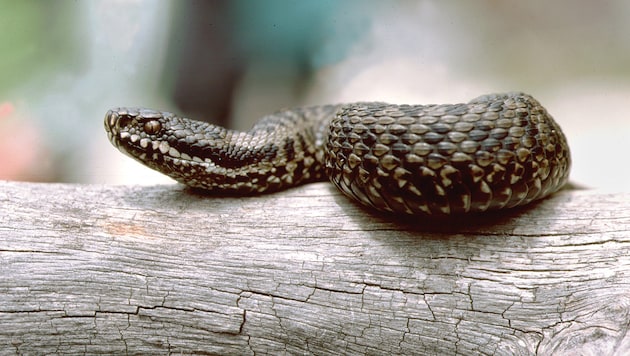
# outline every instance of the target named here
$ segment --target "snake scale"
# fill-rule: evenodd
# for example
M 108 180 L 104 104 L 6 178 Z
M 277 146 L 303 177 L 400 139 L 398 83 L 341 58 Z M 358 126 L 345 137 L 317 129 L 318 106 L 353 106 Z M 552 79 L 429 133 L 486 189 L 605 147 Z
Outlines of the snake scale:
M 366 206 L 382 211 L 423 216 L 457 214 L 515 207 L 540 199 L 558 190 L 567 182 L 570 168 L 570 153 L 566 139 L 560 128 L 539 102 L 527 94 L 514 92 L 481 96 L 467 103 L 435 105 L 395 105 L 378 102 L 362 102 L 343 105 L 328 105 L 280 111 L 262 118 L 247 132 L 240 132 L 203 122 L 180 117 L 172 113 L 140 108 L 117 108 L 107 112 L 104 123 L 109 139 L 118 149 L 149 167 L 169 176 L 186 185 L 224 194 L 249 195 L 277 191 L 308 182 L 328 179 L 346 195 Z

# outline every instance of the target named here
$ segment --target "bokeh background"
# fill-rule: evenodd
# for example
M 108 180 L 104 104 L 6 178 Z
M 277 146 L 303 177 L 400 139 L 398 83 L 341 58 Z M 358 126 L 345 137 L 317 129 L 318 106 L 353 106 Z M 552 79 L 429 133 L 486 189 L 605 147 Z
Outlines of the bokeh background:
M 284 107 L 365 100 L 417 104 L 461 102 L 488 92 L 519 90 L 535 95 L 561 124 L 572 148 L 573 164 L 571 181 L 579 186 L 610 191 L 630 191 L 630 109 L 630 1 L 555 0 L 454 0 L 380 1 L 374 0 L 260 1 L 248 0 L 172 1 L 150 0 L 96 0 L 90 1 L 0 0 L 0 179 L 53 182 L 148 184 L 173 181 L 145 168 L 117 152 L 107 141 L 102 122 L 107 109 L 119 106 L 144 106 L 170 111 L 239 129 L 247 129 L 258 117 Z

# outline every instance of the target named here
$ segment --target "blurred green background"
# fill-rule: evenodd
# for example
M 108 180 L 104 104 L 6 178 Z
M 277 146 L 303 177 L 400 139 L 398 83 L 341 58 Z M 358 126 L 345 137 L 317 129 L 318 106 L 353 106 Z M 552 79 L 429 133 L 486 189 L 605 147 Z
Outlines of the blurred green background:
M 284 107 L 363 100 L 377 100 L 401 103 L 440 103 L 465 101 L 484 93 L 511 90 L 527 91 L 537 97 L 563 127 L 572 148 L 574 162 L 571 180 L 580 185 L 612 191 L 630 191 L 630 169 L 624 164 L 630 125 L 626 107 L 630 97 L 630 2 L 573 0 L 543 1 L 489 0 L 361 1 L 217 0 L 151 1 L 0 0 L 0 179 L 38 181 L 143 184 L 171 181 L 119 154 L 108 142 L 102 124 L 104 112 L 115 106 L 146 106 L 174 112 L 244 130 L 258 117 Z

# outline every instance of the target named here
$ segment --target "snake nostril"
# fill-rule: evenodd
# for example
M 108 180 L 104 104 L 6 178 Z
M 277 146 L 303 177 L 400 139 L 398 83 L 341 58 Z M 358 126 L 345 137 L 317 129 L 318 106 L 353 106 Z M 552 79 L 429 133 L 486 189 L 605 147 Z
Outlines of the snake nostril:
M 137 122 L 136 121 L 135 117 L 127 114 L 123 114 L 115 113 L 115 119 L 114 126 L 120 130 L 121 129 L 126 129 L 135 124 Z

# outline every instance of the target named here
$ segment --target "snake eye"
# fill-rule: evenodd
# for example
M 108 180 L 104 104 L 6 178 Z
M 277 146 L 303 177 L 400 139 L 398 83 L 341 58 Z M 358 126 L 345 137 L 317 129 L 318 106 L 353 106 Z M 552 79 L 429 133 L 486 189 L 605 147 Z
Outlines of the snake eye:
M 146 133 L 151 135 L 159 133 L 162 128 L 162 126 L 160 122 L 156 120 L 151 120 L 144 123 L 144 130 Z

